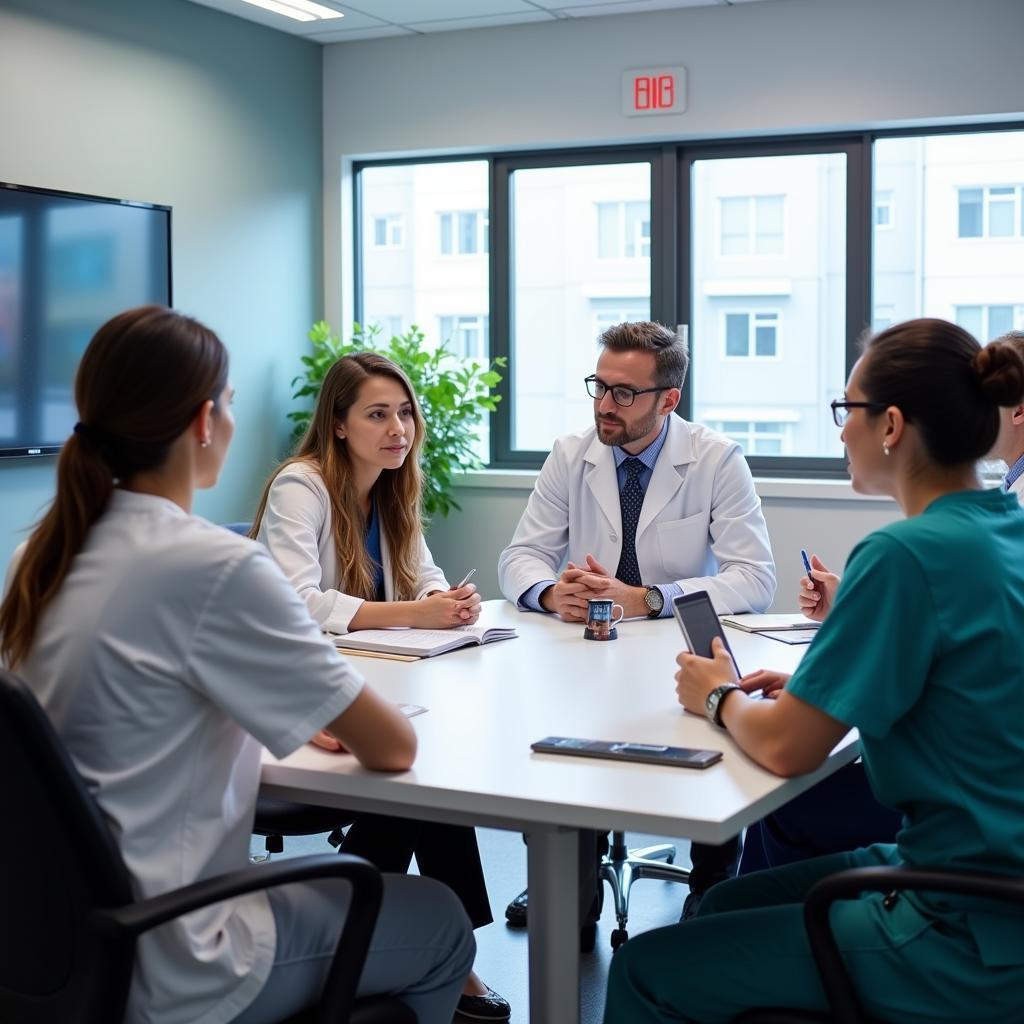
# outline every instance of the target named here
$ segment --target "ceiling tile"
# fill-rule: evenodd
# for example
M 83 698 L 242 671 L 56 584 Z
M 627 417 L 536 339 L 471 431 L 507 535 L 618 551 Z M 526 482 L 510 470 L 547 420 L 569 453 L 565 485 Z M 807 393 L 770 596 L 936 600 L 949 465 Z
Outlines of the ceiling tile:
M 717 0 L 614 0 L 605 3 L 589 0 L 588 3 L 572 7 L 556 8 L 557 13 L 573 17 L 580 17 L 624 14 L 703 6 L 718 6 Z
M 613 4 L 625 11 L 640 7 L 647 0 L 532 0 L 535 4 L 549 10 L 565 13 L 571 15 L 578 13 L 578 8 L 593 8 L 594 13 L 598 13 L 600 7 Z M 695 6 L 716 5 L 725 0 L 663 0 L 662 7 L 669 8 Z
M 428 3 L 418 0 L 357 0 L 351 8 L 391 23 L 405 25 L 427 21 L 485 17 L 497 15 L 537 11 L 535 7 L 524 0 L 432 0 Z
M 552 22 L 556 16 L 548 12 L 535 10 L 530 13 L 496 15 L 492 17 L 479 17 L 441 20 L 409 23 L 408 27 L 424 33 L 433 33 L 466 29 L 513 25 L 534 22 Z

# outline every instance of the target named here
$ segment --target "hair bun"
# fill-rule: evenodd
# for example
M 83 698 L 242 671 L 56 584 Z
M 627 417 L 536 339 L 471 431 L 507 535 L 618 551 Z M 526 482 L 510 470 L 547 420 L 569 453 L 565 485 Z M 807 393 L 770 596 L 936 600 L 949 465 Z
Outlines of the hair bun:
M 1016 405 L 1024 399 L 1024 361 L 1014 345 L 1001 341 L 994 341 L 977 351 L 972 360 L 972 366 L 980 391 L 987 401 L 1001 407 Z

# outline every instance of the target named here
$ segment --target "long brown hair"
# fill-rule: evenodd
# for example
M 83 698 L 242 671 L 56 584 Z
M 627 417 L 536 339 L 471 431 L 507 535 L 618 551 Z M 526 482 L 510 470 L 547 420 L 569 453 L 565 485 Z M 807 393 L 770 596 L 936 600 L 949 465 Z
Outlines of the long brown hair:
M 75 401 L 81 420 L 59 454 L 56 495 L 50 507 L 32 532 L 0 609 L 0 657 L 14 669 L 30 652 L 42 612 L 57 594 L 90 529 L 106 509 L 116 483 L 130 481 L 134 474 L 161 466 L 173 442 L 183 433 L 207 399 L 216 403 L 227 384 L 228 355 L 216 334 L 198 322 L 162 306 L 147 306 L 125 311 L 102 325 L 86 348 L 75 377 Z
M 415 425 L 415 438 L 400 469 L 382 471 L 372 490 L 382 529 L 390 553 L 395 599 L 414 600 L 420 557 L 421 518 L 420 505 L 422 482 L 419 459 L 425 432 L 424 421 L 410 379 L 394 362 L 377 353 L 365 352 L 343 357 L 332 366 L 325 377 L 309 426 L 293 455 L 276 469 L 264 489 L 250 536 L 256 537 L 265 512 L 270 489 L 279 472 L 294 463 L 309 463 L 319 471 L 329 496 L 339 578 L 343 592 L 369 600 L 374 598 L 374 566 L 365 549 L 365 520 L 359 507 L 352 463 L 346 443 L 335 436 L 335 425 L 346 418 L 364 381 L 373 376 L 388 376 L 401 384 L 408 396 Z

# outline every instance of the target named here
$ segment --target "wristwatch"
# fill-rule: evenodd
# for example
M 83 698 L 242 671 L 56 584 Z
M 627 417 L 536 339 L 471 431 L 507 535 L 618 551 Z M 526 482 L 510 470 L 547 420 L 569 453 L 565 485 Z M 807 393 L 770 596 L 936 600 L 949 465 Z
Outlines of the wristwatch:
M 707 696 L 705 704 L 706 716 L 712 723 L 721 728 L 725 728 L 721 718 L 721 710 L 724 697 L 731 691 L 742 689 L 737 683 L 731 682 L 716 686 Z
M 664 596 L 661 590 L 654 586 L 648 586 L 645 591 L 644 602 L 648 610 L 648 617 L 653 618 L 657 617 L 662 613 L 664 606 Z

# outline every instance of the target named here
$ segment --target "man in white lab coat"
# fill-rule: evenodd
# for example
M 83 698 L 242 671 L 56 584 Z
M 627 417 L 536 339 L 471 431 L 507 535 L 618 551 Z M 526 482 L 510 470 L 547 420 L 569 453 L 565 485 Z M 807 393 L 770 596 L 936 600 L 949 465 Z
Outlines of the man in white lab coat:
M 1002 486 L 1008 492 L 1016 494 L 1020 503 L 1024 506 L 1024 403 L 1020 403 L 1015 406 L 1000 409 L 1000 428 L 996 443 L 989 455 L 993 459 L 1000 459 L 1006 463 L 1008 470 L 1004 478 Z M 1011 331 L 994 341 L 1011 343 L 1024 358 L 1024 331 Z
M 602 349 L 595 373 L 585 381 L 594 402 L 594 427 L 555 440 L 509 546 L 498 557 L 499 585 L 506 598 L 521 608 L 558 614 L 565 621 L 585 621 L 588 598 L 609 597 L 623 606 L 625 616 L 671 616 L 671 599 L 685 592 L 707 590 L 718 613 L 764 612 L 771 603 L 777 583 L 767 530 L 750 471 L 736 442 L 675 415 L 688 364 L 687 344 L 673 332 L 654 322 L 636 322 L 612 326 L 599 338 Z M 735 855 L 735 846 L 696 848 L 691 890 L 698 893 L 724 875 Z M 526 923 L 524 893 L 507 908 L 512 923 Z

